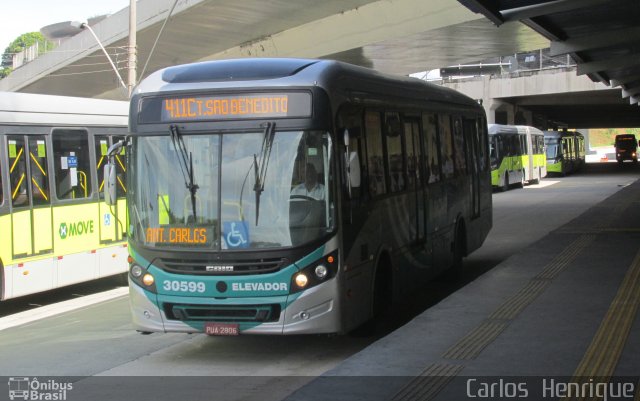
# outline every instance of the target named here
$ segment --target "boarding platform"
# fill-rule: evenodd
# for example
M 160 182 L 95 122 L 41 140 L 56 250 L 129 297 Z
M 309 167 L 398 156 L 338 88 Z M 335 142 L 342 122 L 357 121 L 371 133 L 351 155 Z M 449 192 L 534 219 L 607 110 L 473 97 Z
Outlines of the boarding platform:
M 640 400 L 640 319 L 637 314 L 640 301 L 640 181 L 636 181 L 512 257 L 423 313 L 401 328 L 376 342 L 289 396 L 287 400 L 453 400 L 479 399 L 503 400 L 584 399 L 617 399 Z

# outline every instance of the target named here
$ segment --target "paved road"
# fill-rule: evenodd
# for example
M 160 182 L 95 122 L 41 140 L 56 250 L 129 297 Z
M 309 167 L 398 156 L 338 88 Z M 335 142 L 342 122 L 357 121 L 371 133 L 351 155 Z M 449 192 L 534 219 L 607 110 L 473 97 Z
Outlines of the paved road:
M 96 376 L 228 376 L 219 399 L 281 399 L 295 389 L 371 344 L 377 337 L 338 337 L 316 336 L 212 338 L 201 335 L 165 334 L 139 335 L 133 331 L 129 322 L 128 299 L 119 298 L 114 300 L 17 327 L 0 331 L 0 376 Z M 494 228 L 484 246 L 467 260 L 465 278 L 455 282 L 437 280 L 395 311 L 393 318 L 388 319 L 382 333 L 391 331 L 512 255 L 638 178 L 639 169 L 631 164 L 622 168 L 614 164 L 588 165 L 582 173 L 562 178 L 547 178 L 539 185 L 494 194 Z M 21 308 L 19 304 L 42 303 L 46 296 L 39 295 L 36 302 L 29 298 L 0 306 L 0 316 Z M 253 376 L 249 385 L 245 376 Z

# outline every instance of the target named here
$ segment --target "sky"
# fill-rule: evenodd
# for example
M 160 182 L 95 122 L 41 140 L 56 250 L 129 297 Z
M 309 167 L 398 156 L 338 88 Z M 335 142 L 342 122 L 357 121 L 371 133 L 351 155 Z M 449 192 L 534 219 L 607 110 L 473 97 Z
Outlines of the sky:
M 104 14 L 113 14 L 128 6 L 131 0 L 0 0 L 0 54 L 8 47 L 10 43 L 23 33 L 39 31 L 43 26 L 66 21 L 87 21 L 88 18 Z

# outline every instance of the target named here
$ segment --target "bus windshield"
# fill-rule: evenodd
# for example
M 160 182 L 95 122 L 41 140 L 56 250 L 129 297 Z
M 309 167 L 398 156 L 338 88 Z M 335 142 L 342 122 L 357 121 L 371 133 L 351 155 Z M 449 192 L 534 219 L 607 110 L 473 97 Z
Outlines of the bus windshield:
M 547 142 L 546 145 L 546 156 L 548 160 L 555 159 L 559 156 L 559 148 L 560 144 L 556 142 Z
M 315 240 L 322 237 L 333 230 L 335 210 L 330 180 L 332 146 L 329 134 L 321 131 L 288 131 L 280 132 L 276 130 L 269 142 L 265 140 L 266 132 L 220 133 L 191 135 L 181 134 L 185 149 L 192 161 L 193 184 L 197 186 L 194 200 L 180 167 L 180 153 L 172 143 L 170 135 L 134 137 L 131 184 L 137 191 L 131 194 L 130 219 L 132 226 L 132 239 L 145 245 L 167 248 L 181 248 L 188 247 L 212 251 L 254 248 L 276 248 L 293 246 Z

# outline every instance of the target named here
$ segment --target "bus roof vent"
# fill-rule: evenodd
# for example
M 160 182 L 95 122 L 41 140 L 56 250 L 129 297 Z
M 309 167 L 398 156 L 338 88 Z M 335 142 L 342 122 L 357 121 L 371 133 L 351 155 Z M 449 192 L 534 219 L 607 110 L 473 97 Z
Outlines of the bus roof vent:
M 162 78 L 165 82 L 172 83 L 185 83 L 231 81 L 239 81 L 273 79 L 294 75 L 301 70 L 319 61 L 318 60 L 298 59 L 278 59 L 274 58 L 248 59 L 240 59 L 213 61 L 182 65 L 166 68 L 162 74 Z

